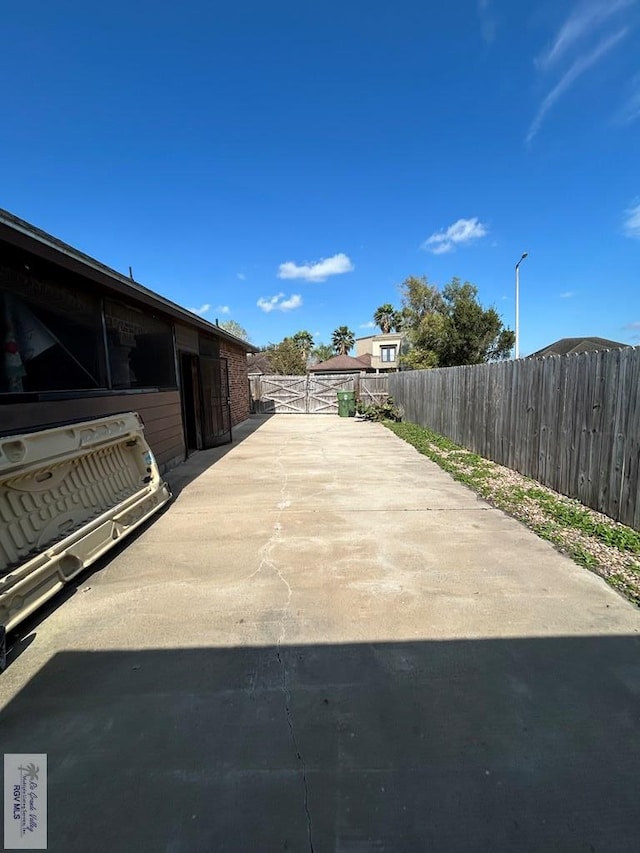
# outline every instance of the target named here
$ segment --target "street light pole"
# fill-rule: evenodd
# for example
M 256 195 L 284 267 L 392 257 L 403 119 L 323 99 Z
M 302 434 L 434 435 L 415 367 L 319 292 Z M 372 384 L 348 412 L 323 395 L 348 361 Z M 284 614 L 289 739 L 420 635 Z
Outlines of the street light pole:
M 515 266 L 515 352 L 514 356 L 517 360 L 519 357 L 519 267 L 523 260 L 528 257 L 528 252 L 524 252 Z

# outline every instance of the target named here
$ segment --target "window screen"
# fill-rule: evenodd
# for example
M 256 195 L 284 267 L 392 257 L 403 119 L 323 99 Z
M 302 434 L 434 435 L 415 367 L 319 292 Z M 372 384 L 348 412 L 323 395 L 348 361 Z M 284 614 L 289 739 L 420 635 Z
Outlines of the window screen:
M 27 264 L 21 263 L 20 268 L 0 267 L 0 339 L 2 343 L 0 354 L 0 392 L 9 393 L 36 392 L 101 388 L 106 382 L 103 354 L 99 299 L 78 289 L 32 272 Z
M 201 355 L 215 357 L 219 357 L 219 339 L 200 333 L 199 336 L 199 350 Z
M 112 389 L 159 388 L 176 387 L 173 337 L 170 323 L 132 306 L 105 299 L 104 308 Z

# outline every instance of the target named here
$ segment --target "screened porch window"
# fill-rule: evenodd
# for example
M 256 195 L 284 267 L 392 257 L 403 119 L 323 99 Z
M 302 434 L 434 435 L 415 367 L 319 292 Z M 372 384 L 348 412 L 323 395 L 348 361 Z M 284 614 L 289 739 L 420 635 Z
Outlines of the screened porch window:
M 105 299 L 104 311 L 112 389 L 161 388 L 176 388 L 176 382 L 173 337 L 170 323 L 131 305 Z
M 32 277 L 26 264 L 23 271 L 0 268 L 0 340 L 2 344 L 0 363 L 0 393 L 40 392 L 105 388 L 106 374 L 103 353 L 99 299 L 73 290 L 61 283 Z

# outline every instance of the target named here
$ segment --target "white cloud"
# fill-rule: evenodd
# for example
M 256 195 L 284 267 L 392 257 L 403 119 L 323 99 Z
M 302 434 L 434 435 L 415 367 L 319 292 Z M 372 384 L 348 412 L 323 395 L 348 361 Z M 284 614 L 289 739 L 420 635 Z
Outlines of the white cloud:
M 556 35 L 550 48 L 536 60 L 536 64 L 545 70 L 553 66 L 577 45 L 580 40 L 586 38 L 610 17 L 633 4 L 636 0 L 594 0 L 590 2 L 583 2 L 578 4 L 563 24 Z
M 544 99 L 541 104 L 527 135 L 526 141 L 530 142 L 538 132 L 548 111 L 569 89 L 579 77 L 608 53 L 626 35 L 629 29 L 625 28 L 603 40 L 589 53 L 578 58 Z
M 285 312 L 300 307 L 303 303 L 301 295 L 297 294 L 292 294 L 287 300 L 285 294 L 281 292 L 267 299 L 261 297 L 256 303 L 266 314 L 276 310 Z
M 195 314 L 202 315 L 206 314 L 211 308 L 211 304 L 204 304 L 197 308 L 188 308 L 188 310 Z
M 294 309 L 300 307 L 303 303 L 301 295 L 297 294 L 292 294 L 290 298 L 281 302 L 279 306 L 279 310 L 286 311 Z
M 634 332 L 634 334 L 629 335 L 630 340 L 635 341 L 640 341 L 640 321 L 635 321 L 629 323 L 622 327 L 624 331 Z
M 243 281 L 246 280 L 246 275 L 243 273 L 240 272 L 236 274 L 238 279 Z
M 498 19 L 493 8 L 491 0 L 478 0 L 477 4 L 477 8 L 480 21 L 481 33 L 483 41 L 487 44 L 492 44 L 496 39 L 498 24 Z
M 217 312 L 220 314 L 225 314 L 227 315 L 231 313 L 231 311 L 230 307 L 226 305 L 222 305 L 217 307 Z
M 290 261 L 280 264 L 278 272 L 278 279 L 301 279 L 313 282 L 320 282 L 333 275 L 341 274 L 353 271 L 355 267 L 349 257 L 343 253 L 338 253 L 331 257 L 314 262 L 298 265 L 294 262 Z
M 359 328 L 364 329 L 368 329 L 375 328 L 376 324 L 372 321 L 370 321 L 359 325 Z
M 564 292 L 559 294 L 559 298 L 566 299 L 571 298 L 576 295 L 574 291 L 566 291 Z
M 627 237 L 636 239 L 640 239 L 640 201 L 636 201 L 636 203 L 625 211 L 624 232 Z
M 624 105 L 620 114 L 619 119 L 626 124 L 633 122 L 640 117 L 640 74 L 636 74 L 632 81 L 631 87 L 632 91 L 628 99 Z
M 437 255 L 453 251 L 457 245 L 466 245 L 485 236 L 488 232 L 488 228 L 479 221 L 477 217 L 467 219 L 459 219 L 445 230 L 433 234 L 422 243 L 420 248 Z

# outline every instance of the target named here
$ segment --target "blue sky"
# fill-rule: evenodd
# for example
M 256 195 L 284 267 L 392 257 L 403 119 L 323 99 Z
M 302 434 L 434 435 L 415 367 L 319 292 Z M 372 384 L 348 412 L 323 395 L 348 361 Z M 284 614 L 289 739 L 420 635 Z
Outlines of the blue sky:
M 76 0 L 27 0 L 3 6 L 0 39 L 4 82 L 0 137 L 0 205 L 124 273 L 132 266 L 136 280 L 210 319 L 235 319 L 259 346 L 305 328 L 323 342 L 343 323 L 362 336 L 377 305 L 399 302 L 398 284 L 409 275 L 424 275 L 440 286 L 456 276 L 476 283 L 482 304 L 495 306 L 508 326 L 514 327 L 514 265 L 524 250 L 530 253 L 521 268 L 521 351 L 524 355 L 563 336 L 596 335 L 634 344 L 640 339 L 640 0 L 486 0 L 270 2 L 235 0 L 234 5 L 193 0 L 113 0 L 102 5 Z

